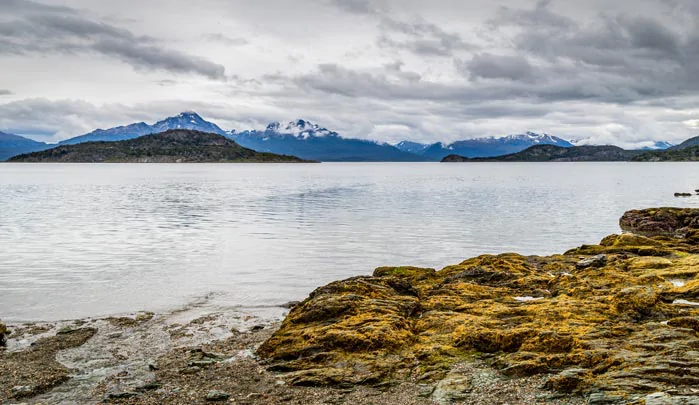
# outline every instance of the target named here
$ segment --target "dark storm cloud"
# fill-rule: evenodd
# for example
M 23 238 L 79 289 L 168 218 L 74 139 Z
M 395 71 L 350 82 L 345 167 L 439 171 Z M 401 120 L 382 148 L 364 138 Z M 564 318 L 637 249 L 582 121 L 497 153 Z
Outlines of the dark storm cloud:
M 156 39 L 146 36 L 137 36 L 128 30 L 87 18 L 70 8 L 50 6 L 22 0 L 10 0 L 9 7 L 5 7 L 6 15 L 13 19 L 0 21 L 0 53 L 18 54 L 95 52 L 116 58 L 138 69 L 155 70 L 164 70 L 176 73 L 194 73 L 214 79 L 224 79 L 226 70 L 223 66 L 202 58 L 160 46 Z
M 601 102 L 622 103 L 636 102 L 652 97 L 682 96 L 699 91 L 699 82 L 695 78 L 699 70 L 699 32 L 695 29 L 680 33 L 666 22 L 646 16 L 600 14 L 595 20 L 582 24 L 551 10 L 549 2 L 540 2 L 533 8 L 524 10 L 501 8 L 497 16 L 487 24 L 494 35 L 501 35 L 502 41 L 512 43 L 505 55 L 474 55 L 470 61 L 456 61 L 460 72 L 472 78 L 502 78 L 517 82 L 537 79 L 531 89 L 533 98 L 577 99 L 594 99 Z
M 677 55 L 682 45 L 682 40 L 679 35 L 659 23 L 648 18 L 635 18 L 625 24 L 630 38 L 630 47 L 655 50 L 668 55 Z

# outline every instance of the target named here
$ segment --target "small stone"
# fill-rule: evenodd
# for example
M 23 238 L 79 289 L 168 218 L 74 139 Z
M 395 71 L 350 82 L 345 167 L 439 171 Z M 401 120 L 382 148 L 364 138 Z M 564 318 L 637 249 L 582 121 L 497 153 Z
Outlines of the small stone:
M 206 398 L 206 400 L 209 401 L 213 402 L 220 401 L 224 401 L 230 398 L 230 394 L 226 392 L 218 390 L 211 390 L 207 393 Z
M 201 367 L 195 366 L 191 366 L 184 369 L 182 369 L 180 373 L 183 374 L 189 375 L 198 373 L 199 372 L 202 370 Z
M 138 388 L 139 391 L 145 391 L 156 390 L 162 388 L 162 383 L 161 383 L 157 381 L 152 381 L 147 383 L 146 383 L 139 387 Z
M 624 397 L 620 395 L 611 394 L 607 393 L 593 393 L 589 395 L 587 402 L 588 405 L 609 405 L 623 403 Z
M 605 254 L 601 254 L 585 259 L 581 260 L 575 265 L 579 269 L 583 269 L 593 267 L 602 267 L 607 263 L 607 258 Z
M 675 195 L 673 196 L 678 197 L 691 197 L 692 195 L 691 193 L 679 192 L 673 194 Z
M 418 395 L 419 397 L 428 398 L 431 396 L 435 389 L 435 386 L 431 385 L 423 384 L 419 384 L 418 386 L 419 392 L 418 390 Z
M 260 331 L 265 329 L 265 326 L 263 325 L 255 325 L 249 330 L 252 332 Z
M 16 397 L 20 397 L 24 396 L 31 395 L 33 390 L 31 386 L 13 386 L 11 390 L 12 394 Z
M 151 312 L 141 312 L 136 315 L 135 320 L 138 322 L 145 322 L 149 321 L 153 318 L 155 314 Z

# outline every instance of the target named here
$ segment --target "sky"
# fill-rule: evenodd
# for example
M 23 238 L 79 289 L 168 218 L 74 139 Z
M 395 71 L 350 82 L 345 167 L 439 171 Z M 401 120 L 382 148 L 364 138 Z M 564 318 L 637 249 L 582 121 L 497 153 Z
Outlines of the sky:
M 387 141 L 443 142 L 532 131 L 595 144 L 614 144 L 624 147 L 645 146 L 660 139 L 677 143 L 699 134 L 699 1 L 689 0 L 201 0 L 0 0 L 0 130 L 52 143 L 94 130 L 143 121 L 150 123 L 186 111 L 194 111 L 227 130 L 262 129 L 270 122 L 304 118 L 348 137 Z

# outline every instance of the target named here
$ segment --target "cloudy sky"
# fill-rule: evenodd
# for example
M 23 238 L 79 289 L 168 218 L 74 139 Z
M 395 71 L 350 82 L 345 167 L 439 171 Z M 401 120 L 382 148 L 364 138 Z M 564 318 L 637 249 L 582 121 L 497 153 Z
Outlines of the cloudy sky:
M 442 141 L 534 131 L 597 143 L 636 146 L 655 140 L 679 141 L 699 134 L 699 2 L 692 0 L 491 0 L 179 0 L 0 0 L 0 130 L 53 142 L 101 128 L 141 121 L 151 122 L 191 109 L 226 129 L 263 128 L 269 122 L 304 118 L 349 136 L 392 142 L 406 139 L 423 142 Z

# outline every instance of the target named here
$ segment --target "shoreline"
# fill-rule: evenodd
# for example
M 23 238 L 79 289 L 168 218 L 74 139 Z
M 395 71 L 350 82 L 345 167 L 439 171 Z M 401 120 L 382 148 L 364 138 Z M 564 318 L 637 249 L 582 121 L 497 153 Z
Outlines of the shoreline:
M 196 404 L 219 403 L 254 404 L 336 404 L 343 403 L 412 405 L 453 403 L 448 390 L 451 385 L 464 384 L 463 376 L 467 375 L 482 386 L 475 393 L 462 399 L 471 404 L 489 405 L 494 394 L 513 401 L 524 400 L 532 404 L 583 405 L 580 397 L 563 397 L 542 388 L 544 381 L 540 376 L 511 380 L 485 363 L 466 363 L 458 365 L 453 376 L 444 380 L 441 386 L 419 381 L 406 381 L 386 386 L 344 385 L 333 387 L 294 386 L 289 384 L 284 374 L 268 370 L 268 364 L 255 354 L 258 347 L 278 330 L 281 321 L 260 317 L 231 308 L 211 312 L 194 307 L 163 314 L 139 312 L 124 316 L 48 322 L 7 323 L 9 331 L 7 350 L 0 350 L 0 404 L 72 404 L 95 403 L 136 404 Z M 6 376 L 19 374 L 29 376 L 20 382 L 8 380 Z
M 197 304 L 169 313 L 138 312 L 128 316 L 10 326 L 8 349 L 0 352 L 0 400 L 10 404 L 76 403 L 189 404 L 220 402 L 244 404 L 457 404 L 519 403 L 569 405 L 588 404 L 681 405 L 699 403 L 699 284 L 699 209 L 657 208 L 626 212 L 619 222 L 624 233 L 607 236 L 596 245 L 584 245 L 555 256 L 524 256 L 513 253 L 477 256 L 440 270 L 411 267 L 381 267 L 370 276 L 355 277 L 322 286 L 273 320 L 230 308 L 209 309 Z

